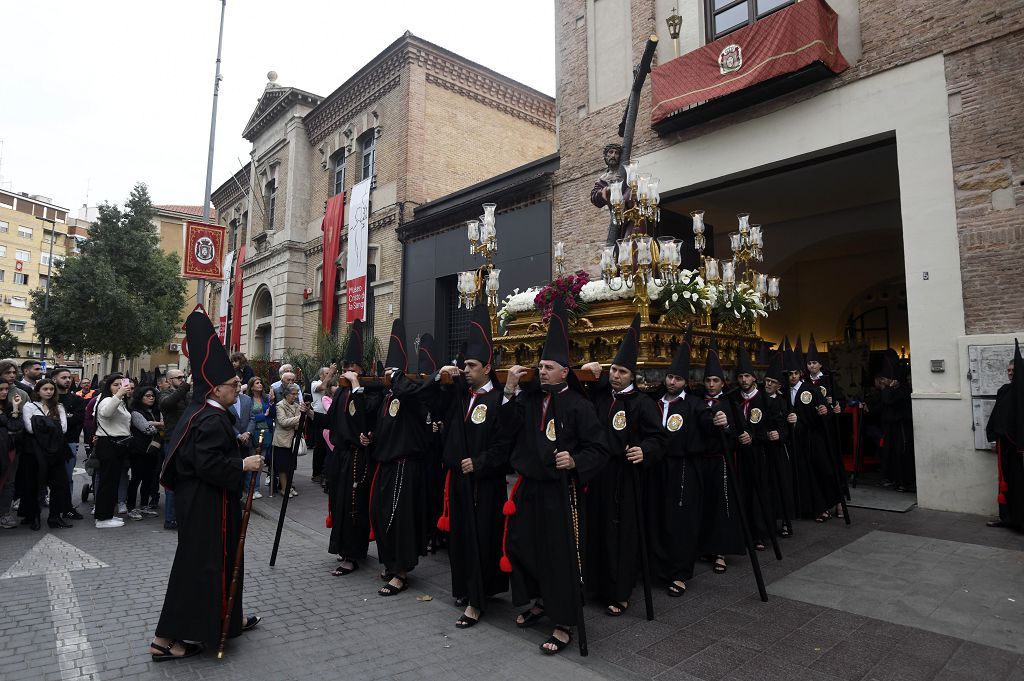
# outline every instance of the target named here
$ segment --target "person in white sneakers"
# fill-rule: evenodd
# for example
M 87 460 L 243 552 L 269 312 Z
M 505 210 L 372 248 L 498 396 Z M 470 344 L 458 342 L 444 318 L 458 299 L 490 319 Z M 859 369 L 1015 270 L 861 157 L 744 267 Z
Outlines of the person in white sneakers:
M 131 383 L 119 373 L 114 373 L 104 379 L 99 401 L 96 406 L 96 457 L 100 463 L 98 488 L 96 494 L 95 523 L 99 529 L 122 527 L 125 521 L 115 515 L 119 484 L 124 461 L 128 456 L 128 444 L 131 438 L 131 415 L 125 403 L 126 396 L 130 394 Z

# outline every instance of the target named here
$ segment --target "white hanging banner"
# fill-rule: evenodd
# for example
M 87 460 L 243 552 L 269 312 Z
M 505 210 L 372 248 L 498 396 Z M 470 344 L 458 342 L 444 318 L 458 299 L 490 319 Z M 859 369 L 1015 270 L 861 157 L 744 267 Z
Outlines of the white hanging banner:
M 366 321 L 366 283 L 368 248 L 368 220 L 370 209 L 370 192 L 371 178 L 367 178 L 354 186 L 351 191 L 351 201 L 349 205 L 349 218 L 347 238 L 346 278 L 346 322 L 350 323 L 356 320 Z
M 218 311 L 219 309 L 218 336 L 222 343 L 227 344 L 227 338 L 228 303 L 232 277 L 232 265 L 235 252 L 230 250 L 225 256 L 223 266 L 223 270 L 224 274 L 220 293 Z

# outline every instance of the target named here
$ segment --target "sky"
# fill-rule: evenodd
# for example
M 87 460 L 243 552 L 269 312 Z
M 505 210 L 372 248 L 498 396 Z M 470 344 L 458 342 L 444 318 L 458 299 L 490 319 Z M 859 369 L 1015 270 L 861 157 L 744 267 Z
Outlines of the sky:
M 156 204 L 201 204 L 204 196 L 220 0 L 13 0 L 4 3 L 6 23 L 0 92 L 0 188 L 48 197 L 75 215 L 82 204 L 123 203 L 135 182 L 145 181 Z M 240 136 L 267 82 L 267 71 L 277 71 L 279 85 L 296 87 L 325 97 L 406 30 L 552 96 L 555 91 L 554 0 L 470 1 L 227 0 L 212 188 L 216 189 L 248 159 L 250 144 Z

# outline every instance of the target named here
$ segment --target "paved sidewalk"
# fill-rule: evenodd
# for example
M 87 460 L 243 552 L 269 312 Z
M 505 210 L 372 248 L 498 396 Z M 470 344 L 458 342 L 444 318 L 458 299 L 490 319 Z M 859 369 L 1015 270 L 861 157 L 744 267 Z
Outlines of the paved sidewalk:
M 1024 564 L 1024 536 L 983 527 L 984 518 L 916 509 L 904 514 L 852 509 L 854 525 L 797 523 L 795 538 L 783 541 L 784 560 L 776 562 L 769 552 L 760 554 L 771 599 L 759 602 L 748 562 L 734 557 L 726 575 L 713 575 L 703 563 L 684 598 L 669 599 L 660 584 L 655 590 L 656 621 L 644 621 L 640 588 L 629 611 L 620 618 L 606 617 L 596 604 L 586 607 L 591 656 L 582 660 L 574 648 L 550 659 L 536 649 L 549 630 L 517 630 L 508 597 L 494 601 L 486 619 L 468 631 L 452 627 L 460 611 L 452 604 L 446 553 L 426 557 L 412 574 L 410 590 L 394 598 L 379 598 L 375 561 L 346 578 L 329 576 L 337 561 L 327 553 L 326 497 L 309 479 L 310 457 L 302 457 L 297 478 L 301 495 L 291 499 L 276 568 L 267 567 L 281 497 L 257 500 L 247 539 L 245 607 L 266 617 L 258 629 L 230 642 L 226 659 L 218 662 L 212 652 L 190 661 L 152 664 L 145 650 L 159 613 L 176 538 L 156 519 L 132 522 L 120 529 L 97 531 L 89 521 L 50 535 L 21 528 L 0 533 L 0 676 L 4 681 L 83 679 L 395 679 L 470 678 L 502 679 L 817 680 L 975 679 L 987 681 L 1024 681 L 1024 658 L 1008 648 L 1006 634 L 1021 626 L 1021 580 L 1012 570 Z M 976 604 L 962 613 L 977 620 L 973 627 L 939 632 L 892 621 L 901 606 L 925 610 L 927 592 L 906 586 L 925 577 L 953 594 L 968 567 L 931 554 L 986 556 L 982 566 L 1000 578 L 1003 592 L 988 582 L 979 587 L 1007 599 L 989 614 Z M 874 576 L 857 583 L 866 603 L 898 584 L 910 591 L 881 606 L 858 610 L 856 593 L 823 604 L 820 594 L 839 589 L 869 564 Z M 1000 630 L 1000 636 L 974 636 L 982 626 Z M 872 562 L 883 553 L 892 559 L 890 568 Z

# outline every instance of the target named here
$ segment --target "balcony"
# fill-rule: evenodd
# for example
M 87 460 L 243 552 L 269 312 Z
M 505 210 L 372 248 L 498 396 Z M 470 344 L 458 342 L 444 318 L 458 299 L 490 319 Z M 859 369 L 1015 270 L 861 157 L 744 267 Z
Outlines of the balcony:
M 804 0 L 652 69 L 652 128 L 660 134 L 688 128 L 773 98 L 842 72 L 849 66 L 838 47 L 838 16 L 824 0 Z

